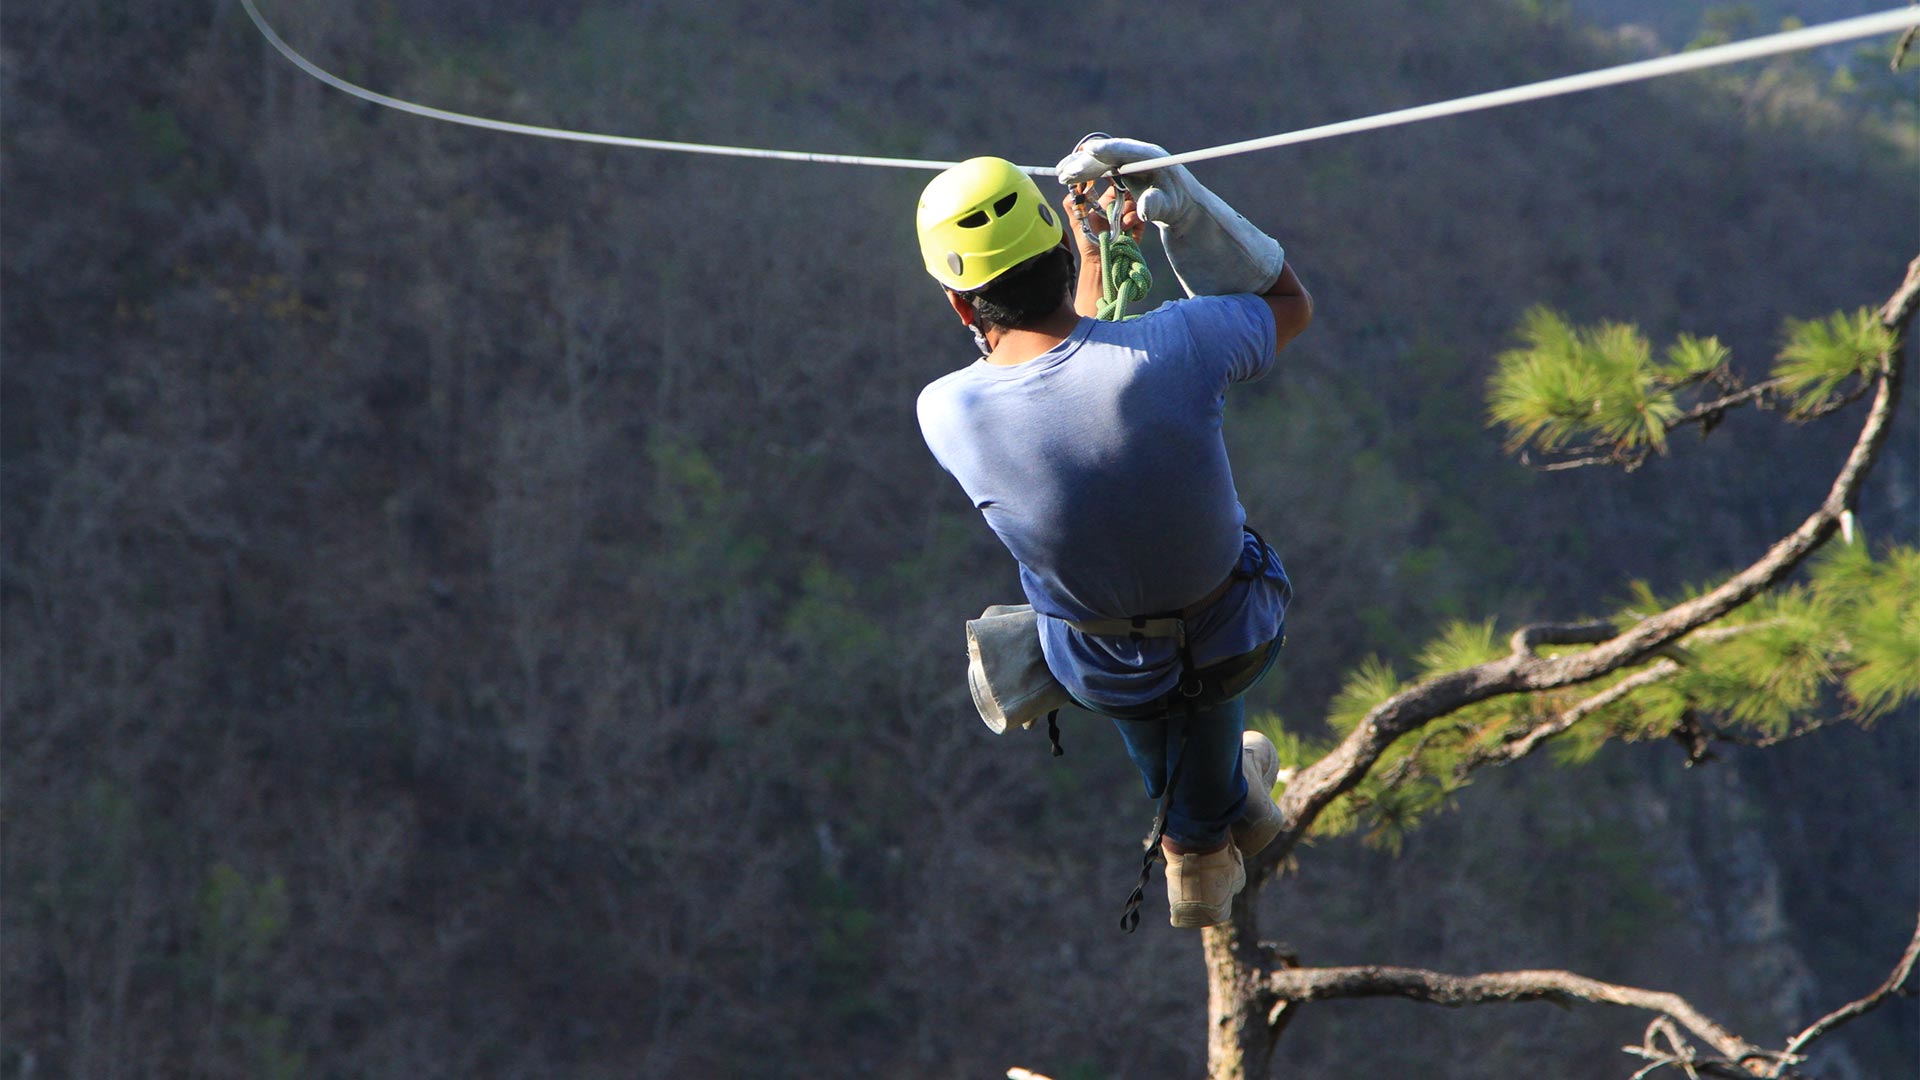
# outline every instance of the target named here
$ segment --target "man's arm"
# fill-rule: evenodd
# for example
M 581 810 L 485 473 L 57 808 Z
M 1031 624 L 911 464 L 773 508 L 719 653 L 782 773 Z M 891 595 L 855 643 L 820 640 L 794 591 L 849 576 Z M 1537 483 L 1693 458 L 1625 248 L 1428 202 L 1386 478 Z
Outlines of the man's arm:
M 1112 193 L 1102 198 L 1100 207 L 1087 207 L 1084 216 L 1093 236 L 1081 228 L 1083 212 L 1082 205 L 1070 191 L 1062 200 L 1070 234 L 1074 237 L 1080 258 L 1080 267 L 1074 294 L 1074 308 L 1077 314 L 1095 318 L 1104 292 L 1097 236 L 1110 228 L 1107 216 Z M 1279 276 L 1261 297 L 1273 313 L 1276 351 L 1283 348 L 1310 325 L 1313 315 L 1313 300 L 1289 263 L 1283 263 Z M 1123 205 L 1121 216 L 1122 227 L 1138 241 L 1144 237 L 1145 224 L 1130 193 Z
M 1069 231 L 1076 243 L 1079 261 L 1079 268 L 1074 294 L 1074 311 L 1082 317 L 1096 318 L 1103 291 L 1102 269 L 1098 243 L 1081 230 L 1081 209 L 1070 192 L 1062 202 L 1068 215 Z
M 1289 261 L 1283 265 L 1282 271 L 1272 287 L 1261 297 L 1271 309 L 1274 318 L 1276 351 L 1283 348 L 1295 337 L 1305 330 L 1313 318 L 1313 300 L 1295 273 Z M 1098 289 L 1097 272 L 1096 268 L 1096 294 Z
M 1084 317 L 1097 317 L 1104 287 L 1098 237 L 1110 228 L 1107 214 L 1110 210 L 1111 191 L 1101 201 L 1100 207 L 1088 206 L 1084 215 L 1087 226 L 1093 234 L 1092 238 L 1081 228 L 1083 213 L 1082 205 L 1071 191 L 1062 200 L 1069 234 L 1074 238 L 1079 255 L 1079 270 L 1074 293 L 1074 311 Z M 1121 217 L 1122 225 L 1137 243 L 1143 238 L 1146 224 L 1137 211 L 1130 196 L 1124 205 Z

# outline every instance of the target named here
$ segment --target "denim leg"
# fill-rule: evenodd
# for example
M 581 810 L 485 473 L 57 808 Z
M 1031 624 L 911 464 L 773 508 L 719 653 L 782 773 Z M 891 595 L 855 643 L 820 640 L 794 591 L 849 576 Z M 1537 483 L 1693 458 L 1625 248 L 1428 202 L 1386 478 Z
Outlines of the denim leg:
M 1127 752 L 1144 780 L 1148 797 L 1158 799 L 1164 790 L 1167 774 L 1169 722 L 1163 717 L 1157 716 L 1150 719 L 1113 718 L 1113 722 L 1121 736 Z
M 1240 767 L 1245 710 L 1242 698 L 1198 708 L 1191 717 L 1178 708 L 1171 717 L 1139 720 L 1114 719 L 1128 753 L 1145 781 L 1148 797 L 1159 798 L 1174 768 L 1179 768 L 1178 784 L 1169 802 L 1166 835 L 1182 845 L 1203 848 L 1221 843 L 1245 806 L 1246 786 Z M 1186 734 L 1185 767 L 1179 767 L 1182 732 Z
M 1159 799 L 1179 758 L 1182 732 L 1186 732 L 1188 764 L 1181 771 L 1179 786 L 1169 801 L 1166 835 L 1186 847 L 1207 848 L 1226 840 L 1230 827 L 1243 813 L 1247 789 L 1241 766 L 1242 735 L 1245 728 L 1245 698 L 1238 696 L 1228 701 L 1203 703 L 1190 717 L 1183 705 L 1176 704 L 1170 717 L 1159 703 L 1128 708 L 1102 709 L 1075 699 L 1084 709 L 1112 717 L 1131 760 L 1140 771 L 1149 797 Z M 1277 637 L 1259 670 L 1239 693 L 1262 681 L 1280 653 Z M 1143 719 L 1126 718 L 1130 711 L 1146 715 Z
M 1227 840 L 1230 827 L 1243 813 L 1247 789 L 1241 767 L 1242 735 L 1245 723 L 1244 699 L 1237 698 L 1197 710 L 1191 719 L 1178 712 L 1169 723 L 1169 755 L 1179 754 L 1179 728 L 1186 728 L 1185 766 L 1180 767 L 1178 781 L 1168 808 L 1166 835 L 1181 845 L 1205 849 Z

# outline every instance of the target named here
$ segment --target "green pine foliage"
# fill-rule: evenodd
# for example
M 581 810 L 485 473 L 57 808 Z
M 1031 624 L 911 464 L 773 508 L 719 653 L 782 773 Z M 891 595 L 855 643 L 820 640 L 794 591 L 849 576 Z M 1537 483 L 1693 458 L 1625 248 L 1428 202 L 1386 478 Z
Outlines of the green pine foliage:
M 1501 354 L 1489 385 L 1490 421 L 1506 428 L 1510 452 L 1531 444 L 1549 452 L 1584 446 L 1626 451 L 1664 452 L 1669 429 L 1684 413 L 1676 393 L 1725 370 L 1729 351 L 1715 339 L 1681 335 L 1656 361 L 1650 342 L 1633 325 L 1609 322 L 1590 328 L 1575 327 L 1562 314 L 1537 306 L 1525 314 L 1517 331 L 1523 346 Z
M 1875 557 L 1864 542 L 1832 548 L 1813 562 L 1805 581 L 1769 594 L 1634 668 L 1579 686 L 1472 705 L 1401 739 L 1354 790 L 1342 796 L 1316 826 L 1315 836 L 1363 831 L 1365 842 L 1397 852 L 1408 832 L 1433 810 L 1443 807 L 1469 782 L 1475 757 L 1663 662 L 1678 666 L 1581 719 L 1548 744 L 1561 765 L 1584 764 L 1612 742 L 1663 739 L 1683 733 L 1747 743 L 1784 739 L 1837 721 L 1867 724 L 1920 698 L 1920 549 L 1894 545 Z M 1419 656 L 1421 680 L 1495 658 L 1505 650 L 1492 621 L 1448 625 Z M 1369 711 L 1405 687 L 1389 663 L 1374 657 L 1355 670 L 1334 702 L 1328 725 L 1344 737 Z M 1664 599 L 1638 583 L 1617 622 L 1624 626 L 1699 590 Z M 1588 646 L 1563 646 L 1549 651 L 1566 655 Z
M 1377 656 L 1370 656 L 1347 675 L 1340 690 L 1330 704 L 1327 720 L 1329 727 L 1342 738 L 1350 733 L 1371 710 L 1402 689 L 1402 684 L 1390 664 Z
M 1516 332 L 1523 344 L 1500 355 L 1488 389 L 1490 425 L 1505 427 L 1509 452 L 1529 447 L 1549 453 L 1609 453 L 1622 463 L 1635 464 L 1647 453 L 1665 453 L 1669 431 L 1690 414 L 1682 395 L 1708 387 L 1737 388 L 1729 369 L 1730 353 L 1716 338 L 1680 334 L 1656 361 L 1651 344 L 1635 326 L 1611 322 L 1580 328 L 1552 309 L 1536 306 L 1524 315 Z M 1810 418 L 1848 400 L 1849 390 L 1864 386 L 1893 344 L 1893 335 L 1868 308 L 1806 321 L 1789 319 L 1784 328 L 1784 343 L 1772 369 L 1773 391 L 1787 399 L 1793 418 Z
M 1920 550 L 1905 546 L 1892 547 L 1881 560 L 1869 557 L 1865 544 L 1842 548 L 1820 564 L 1811 587 L 1816 596 L 1846 613 L 1849 665 L 1841 677 L 1852 709 L 1863 721 L 1875 721 L 1905 703 L 1920 699 Z
M 1861 308 L 1850 314 L 1837 312 L 1824 319 L 1803 321 L 1788 319 L 1785 330 L 1786 340 L 1772 373 L 1781 381 L 1783 391 L 1792 397 L 1794 413 L 1807 414 L 1822 408 L 1850 381 L 1867 378 L 1893 346 L 1893 334 L 1870 309 Z
M 1713 629 L 1696 634 L 1675 657 L 1682 664 L 1678 674 L 1629 697 L 1583 737 L 1648 738 L 1666 736 L 1688 715 L 1705 718 L 1727 734 L 1750 739 L 1774 739 L 1837 719 L 1869 724 L 1901 705 L 1920 698 L 1920 552 L 1905 546 L 1889 547 L 1876 559 L 1864 542 L 1833 548 L 1816 560 L 1806 581 L 1755 601 Z

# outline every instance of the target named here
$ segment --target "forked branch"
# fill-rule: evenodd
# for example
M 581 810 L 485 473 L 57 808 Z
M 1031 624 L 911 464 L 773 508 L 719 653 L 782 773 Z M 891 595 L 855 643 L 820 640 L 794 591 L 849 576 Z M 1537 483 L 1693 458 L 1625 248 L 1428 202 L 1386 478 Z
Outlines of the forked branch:
M 1786 1055 L 1797 1055 L 1809 1045 L 1838 1027 L 1876 1008 L 1896 993 L 1911 993 L 1904 988 L 1913 975 L 1917 961 L 1920 957 L 1920 920 L 1917 919 L 1915 932 L 1905 951 L 1886 980 L 1871 993 L 1826 1015 L 1790 1040 L 1785 1047 Z M 1787 1075 L 1782 1070 L 1786 1063 L 1782 1062 L 1766 1075 L 1774 1080 Z
M 1641 1045 L 1622 1048 L 1650 1063 L 1636 1075 L 1644 1076 L 1668 1065 L 1694 1075 L 1751 1076 L 1775 1080 L 1791 1078 L 1812 1043 L 1904 991 L 1920 960 L 1920 924 L 1889 976 L 1871 993 L 1828 1014 L 1789 1040 L 1781 1050 L 1763 1049 L 1717 1023 L 1676 993 L 1612 984 L 1562 970 L 1524 970 L 1460 976 L 1419 968 L 1376 966 L 1309 968 L 1283 963 L 1261 974 L 1254 990 L 1270 1007 L 1270 1019 L 1290 1013 L 1292 1005 L 1333 999 L 1391 997 L 1450 1007 L 1509 1002 L 1548 1001 L 1565 1006 L 1580 1002 L 1617 1005 L 1656 1013 Z M 1712 1048 L 1720 1057 L 1705 1057 L 1694 1051 L 1678 1027 Z
M 1779 1055 L 1746 1041 L 1705 1015 L 1678 994 L 1608 983 L 1562 970 L 1523 970 L 1458 976 L 1419 968 L 1365 966 L 1327 968 L 1288 968 L 1268 973 L 1260 990 L 1281 1002 L 1298 1003 L 1345 998 L 1392 997 L 1451 1007 L 1494 1003 L 1544 1001 L 1567 1005 L 1577 1002 L 1609 1004 L 1645 1010 L 1671 1018 L 1731 1062 L 1740 1064 L 1755 1076 L 1775 1065 Z

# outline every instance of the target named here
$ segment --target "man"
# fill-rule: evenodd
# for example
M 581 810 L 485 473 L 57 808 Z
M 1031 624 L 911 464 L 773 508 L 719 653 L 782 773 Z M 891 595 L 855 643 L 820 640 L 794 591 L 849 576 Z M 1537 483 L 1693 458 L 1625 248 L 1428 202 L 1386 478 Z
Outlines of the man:
M 1083 213 L 1073 195 L 1064 200 L 1067 229 L 1026 174 L 999 158 L 975 158 L 937 176 L 923 192 L 916 221 L 925 264 L 983 353 L 982 359 L 927 386 L 918 400 L 918 418 L 931 452 L 956 479 L 1018 562 L 1023 588 L 1036 613 L 1046 666 L 1080 705 L 1113 718 L 1152 798 L 1162 796 L 1170 919 L 1174 926 L 1201 927 L 1225 921 L 1244 882 L 1243 857 L 1265 845 L 1279 828 L 1271 793 L 1279 762 L 1270 741 L 1245 729 L 1242 694 L 1265 673 L 1279 647 L 1291 587 L 1276 555 L 1244 523 L 1221 432 L 1225 388 L 1267 372 L 1279 350 L 1310 323 L 1313 303 L 1278 246 L 1177 166 L 1127 177 L 1138 196 Z M 1109 228 L 1108 213 L 1137 238 L 1151 219 L 1189 295 L 1128 322 L 1090 318 L 1101 295 L 1096 234 Z M 1090 140 L 1058 167 L 1063 183 L 1090 181 L 1124 163 L 1166 156 L 1153 144 L 1104 138 Z M 1068 236 L 1077 238 L 1081 263 L 1076 282 Z

